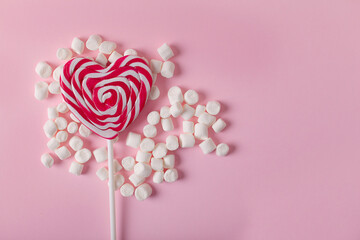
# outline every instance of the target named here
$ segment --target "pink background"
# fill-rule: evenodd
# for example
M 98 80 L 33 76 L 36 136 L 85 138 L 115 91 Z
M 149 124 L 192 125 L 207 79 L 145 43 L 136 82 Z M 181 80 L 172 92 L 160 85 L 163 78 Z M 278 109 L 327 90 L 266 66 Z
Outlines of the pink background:
M 140 117 L 132 126 L 132 130 L 140 131 L 145 122 L 145 114 L 167 104 L 166 91 L 170 86 L 178 85 L 185 89 L 193 88 L 201 92 L 201 103 L 214 99 L 221 101 L 223 109 L 220 115 L 229 123 L 228 129 L 214 137 L 217 143 L 224 142 L 231 144 L 231 154 L 223 159 L 214 155 L 203 155 L 198 148 L 177 151 L 180 179 L 176 183 L 154 185 L 154 196 L 143 202 L 123 198 L 117 193 L 118 239 L 188 239 L 301 240 L 305 239 L 346 240 L 360 239 L 360 93 L 360 2 L 352 0 L 324 1 L 241 0 L 203 1 L 186 0 L 180 1 L 38 1 L 2 0 L 0 4 L 0 68 L 2 86 L 0 90 L 0 157 L 0 239 L 109 239 L 107 186 L 94 175 L 99 165 L 92 159 L 80 178 L 67 173 L 71 160 L 55 161 L 53 168 L 47 169 L 40 164 L 40 155 L 46 151 L 46 140 L 41 128 L 47 117 L 46 108 L 59 102 L 58 96 L 42 103 L 33 98 L 33 85 L 39 78 L 34 71 L 35 64 L 42 59 L 58 65 L 55 55 L 57 47 L 68 47 L 75 35 L 85 40 L 90 34 L 98 33 L 108 40 L 117 40 L 120 52 L 132 47 L 151 58 L 159 58 L 155 50 L 165 41 L 175 49 L 176 76 L 172 80 L 158 79 L 161 99 L 149 103 Z M 136 152 L 124 146 L 124 136 L 115 146 L 117 158 Z M 106 144 L 92 136 L 93 147 Z

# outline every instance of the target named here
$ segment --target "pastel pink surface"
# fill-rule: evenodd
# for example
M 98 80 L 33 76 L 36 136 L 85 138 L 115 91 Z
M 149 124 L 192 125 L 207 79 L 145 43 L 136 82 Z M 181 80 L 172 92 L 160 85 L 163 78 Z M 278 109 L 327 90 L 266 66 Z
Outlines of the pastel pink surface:
M 155 49 L 167 41 L 175 49 L 176 76 L 170 80 L 159 79 L 160 100 L 147 104 L 142 114 L 132 125 L 132 130 L 139 131 L 145 123 L 145 114 L 167 103 L 166 91 L 170 86 L 179 85 L 185 89 L 199 90 L 202 103 L 216 98 L 225 106 L 220 114 L 229 124 L 227 129 L 215 136 L 216 143 L 223 141 L 232 145 L 231 154 L 225 158 L 202 154 L 198 148 L 178 151 L 180 178 L 177 183 L 154 185 L 154 196 L 144 202 L 121 198 L 117 192 L 117 215 L 119 239 L 242 239 L 247 240 L 358 239 L 360 215 L 360 93 L 360 26 L 359 17 L 360 3 L 356 1 L 283 1 L 277 0 L 219 1 L 112 1 L 101 3 L 97 1 L 12 1 L 0 2 L 0 73 L 2 84 L 0 92 L 0 151 L 1 155 L 0 178 L 0 239 L 109 239 L 108 208 L 108 188 L 95 175 L 98 166 L 92 162 L 80 178 L 67 173 L 71 161 L 57 161 L 49 171 L 40 164 L 40 155 L 47 150 L 42 126 L 46 119 L 46 107 L 56 103 L 56 98 L 43 102 L 36 101 L 33 96 L 33 85 L 38 78 L 34 72 L 35 63 L 43 59 L 56 65 L 55 54 L 58 47 L 70 46 L 73 37 L 85 38 L 91 34 L 100 33 L 107 39 L 118 41 L 120 49 L 133 48 L 148 56 L 159 59 Z M 123 145 L 123 136 L 115 146 L 117 159 L 134 152 Z M 105 146 L 104 141 L 98 140 L 92 147 Z

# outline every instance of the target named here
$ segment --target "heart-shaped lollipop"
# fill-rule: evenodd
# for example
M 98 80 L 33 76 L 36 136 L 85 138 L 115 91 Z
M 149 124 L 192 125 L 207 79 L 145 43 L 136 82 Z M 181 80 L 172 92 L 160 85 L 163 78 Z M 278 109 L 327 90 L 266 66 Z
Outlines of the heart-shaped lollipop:
M 71 112 L 87 127 L 100 136 L 107 139 L 113 139 L 131 123 L 134 121 L 143 108 L 148 98 L 150 90 L 152 86 L 152 76 L 150 68 L 142 58 L 128 55 L 120 58 L 106 68 L 86 58 L 75 58 L 69 61 L 65 64 L 62 72 L 60 78 L 61 93 Z

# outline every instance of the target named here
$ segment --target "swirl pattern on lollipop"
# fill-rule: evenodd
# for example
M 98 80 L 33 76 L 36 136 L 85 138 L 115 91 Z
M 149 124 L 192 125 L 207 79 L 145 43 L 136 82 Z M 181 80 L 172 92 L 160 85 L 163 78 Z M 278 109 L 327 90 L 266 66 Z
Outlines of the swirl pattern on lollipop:
M 137 117 L 147 101 L 152 84 L 152 76 L 150 68 L 142 58 L 128 55 L 120 58 L 106 68 L 86 58 L 75 58 L 68 61 L 64 66 L 60 79 L 61 92 L 64 99 L 72 113 L 88 128 L 100 136 L 107 139 L 113 139 L 131 123 Z

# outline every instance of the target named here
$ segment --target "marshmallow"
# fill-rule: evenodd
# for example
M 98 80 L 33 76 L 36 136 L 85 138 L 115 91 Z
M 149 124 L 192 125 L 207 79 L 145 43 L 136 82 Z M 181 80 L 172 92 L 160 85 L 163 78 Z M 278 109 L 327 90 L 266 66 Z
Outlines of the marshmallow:
M 75 151 L 79 151 L 83 146 L 83 141 L 80 137 L 76 136 L 73 136 L 69 141 L 69 146 Z
M 135 164 L 135 159 L 133 157 L 129 156 L 123 158 L 121 163 L 125 170 L 129 171 L 133 170 L 133 168 Z
M 154 149 L 155 145 L 155 143 L 152 139 L 148 138 L 145 138 L 141 141 L 140 146 L 140 150 L 144 152 L 150 152 Z
M 49 149 L 53 151 L 60 146 L 60 142 L 54 137 L 52 138 L 48 141 L 47 146 Z
M 169 135 L 168 137 L 167 135 L 166 142 L 166 146 L 168 150 L 173 151 L 177 149 L 178 149 L 179 145 L 178 137 L 174 135 Z
M 112 63 L 119 59 L 119 58 L 123 57 L 122 54 L 118 53 L 117 51 L 113 51 L 109 57 L 108 60 L 111 64 Z
M 58 130 L 62 130 L 66 129 L 67 125 L 67 120 L 65 118 L 61 117 L 57 117 L 54 121 L 58 129 Z
M 189 133 L 182 133 L 184 134 L 180 134 L 180 145 L 182 148 L 186 148 L 193 147 L 195 144 L 195 139 L 193 135 Z
M 170 168 L 174 168 L 175 164 L 175 155 L 171 154 L 168 154 L 170 155 L 166 155 L 163 159 L 164 163 L 164 168 L 168 169 Z
M 137 200 L 142 201 L 146 199 L 151 196 L 152 192 L 152 189 L 150 185 L 146 183 L 143 184 L 136 188 L 135 192 L 135 196 Z
M 190 121 L 183 121 L 183 132 L 186 133 L 194 133 L 194 122 Z
M 157 74 L 153 73 L 155 74 L 152 74 L 152 80 L 153 84 L 155 84 L 157 79 Z
M 48 86 L 48 91 L 52 94 L 60 94 L 61 90 L 60 89 L 60 83 L 56 81 L 51 82 Z
M 58 117 L 58 112 L 55 107 L 49 107 L 48 110 L 48 118 L 50 119 L 54 119 Z
M 71 134 L 73 134 L 77 132 L 78 128 L 78 124 L 75 122 L 70 122 L 67 127 L 67 131 Z
M 226 127 L 226 123 L 220 118 L 212 125 L 213 130 L 217 133 L 220 132 Z
M 58 104 L 57 107 L 57 111 L 61 113 L 66 113 L 70 110 L 69 109 L 66 103 L 64 102 L 62 102 Z
M 160 110 L 160 117 L 163 118 L 167 118 L 171 116 L 170 109 L 168 106 L 163 106 Z
M 140 162 L 136 164 L 135 163 L 134 169 L 134 173 L 139 176 L 145 178 L 149 176 L 150 176 L 150 175 L 152 171 L 152 169 L 149 164 L 141 162 Z
M 167 182 L 172 183 L 170 182 L 175 182 L 178 178 L 178 173 L 176 169 L 168 169 L 164 174 L 164 180 Z
M 35 91 L 34 95 L 37 100 L 42 100 L 48 97 L 48 84 L 46 82 L 42 82 L 40 81 L 35 84 Z
M 198 121 L 200 123 L 202 123 L 208 126 L 210 126 L 216 121 L 216 117 L 209 114 L 205 112 L 203 113 L 199 116 Z
M 186 120 L 187 120 L 191 119 L 194 115 L 195 111 L 195 109 L 187 104 L 185 104 L 183 108 L 184 108 L 183 113 L 181 115 L 182 118 Z
M 98 35 L 91 35 L 86 42 L 86 47 L 90 50 L 94 51 L 98 49 L 102 41 L 102 38 Z
M 122 176 L 124 175 L 119 174 L 115 174 L 114 177 L 114 186 L 115 190 L 117 190 L 124 184 L 125 180 L 126 179 Z
M 75 161 L 73 161 L 70 166 L 69 171 L 71 173 L 78 176 L 81 175 L 81 174 L 83 170 L 84 165 L 81 164 Z
M 170 78 L 173 77 L 174 73 L 175 67 L 174 63 L 173 63 L 169 61 L 165 61 L 162 66 L 161 71 L 161 75 L 166 78 Z
M 84 45 L 85 45 L 83 41 L 76 37 L 74 38 L 73 38 L 72 42 L 71 47 L 74 52 L 78 54 L 82 54 L 84 50 Z
M 37 64 L 35 68 L 35 72 L 42 78 L 49 78 L 51 76 L 52 72 L 52 67 L 47 63 L 42 61 Z
M 68 133 L 65 131 L 58 131 L 56 135 L 56 139 L 61 143 L 61 142 L 65 142 L 66 141 L 68 137 Z
M 63 70 L 63 65 L 59 65 L 61 66 L 56 67 L 52 74 L 53 78 L 55 81 L 59 81 L 60 79 L 61 73 Z
M 99 52 L 95 60 L 97 62 L 104 67 L 105 67 L 108 61 L 104 54 L 100 52 L 100 54 Z
M 106 54 L 110 54 L 115 50 L 117 46 L 116 43 L 109 41 L 105 41 L 100 44 L 99 49 L 100 53 Z
M 145 180 L 146 179 L 142 177 L 137 175 L 135 173 L 131 175 L 130 174 L 129 179 L 134 186 L 136 187 L 143 183 Z
M 128 49 L 124 51 L 124 56 L 130 55 L 135 56 L 137 56 L 137 51 L 133 49 Z
M 167 152 L 166 144 L 162 143 L 157 143 L 152 153 L 155 159 L 156 158 L 164 158 L 162 157 L 166 156 Z
M 147 117 L 147 120 L 149 124 L 154 125 L 158 124 L 160 120 L 160 115 L 158 111 L 153 111 L 149 113 Z
M 206 110 L 209 114 L 213 115 L 217 115 L 220 111 L 221 107 L 220 103 L 217 101 L 209 101 L 206 106 Z
M 108 169 L 105 167 L 101 167 L 103 168 L 99 168 L 96 172 L 96 174 L 101 181 L 103 181 L 107 179 L 108 179 L 109 175 Z
M 70 114 L 70 118 L 74 121 L 78 123 L 80 123 L 80 121 L 75 117 L 76 116 L 71 113 Z
M 164 163 L 163 159 L 159 158 L 152 158 L 151 161 L 151 168 L 155 171 L 162 171 L 164 167 Z
M 225 156 L 227 155 L 229 151 L 229 147 L 228 145 L 224 143 L 221 143 L 217 145 L 216 150 L 216 155 L 221 156 Z
M 153 73 L 160 73 L 162 65 L 162 61 L 157 60 L 153 59 L 151 59 L 150 62 L 150 68 Z
M 216 149 L 216 145 L 215 144 L 211 138 L 207 138 L 207 139 L 203 141 L 203 142 L 199 144 L 199 146 L 203 152 L 205 154 L 206 154 L 210 153 Z
M 71 154 L 67 147 L 66 146 L 62 146 L 62 147 L 55 149 L 55 151 L 54 151 L 57 156 L 58 156 L 60 160 L 64 160 L 70 157 L 71 155 Z
M 129 197 L 133 195 L 134 191 L 134 187 L 129 183 L 126 183 L 122 185 L 120 189 L 120 192 L 123 197 Z
M 92 155 L 90 150 L 85 148 L 84 148 L 82 149 L 81 149 L 75 153 L 75 158 L 77 162 L 82 163 L 86 163 L 90 159 Z
M 141 135 L 136 133 L 130 132 L 129 132 L 126 139 L 126 145 L 133 148 L 138 148 L 141 142 Z
M 163 182 L 164 172 L 162 171 L 158 171 L 154 173 L 153 176 L 153 181 L 154 183 L 158 183 L 158 184 L 162 182 Z
M 47 120 L 43 127 L 43 131 L 44 130 L 46 136 L 49 138 L 53 137 L 57 131 L 57 127 L 55 123 L 51 120 Z
M 118 134 L 114 139 L 111 140 L 113 144 L 117 142 L 118 142 L 119 138 Z
M 198 139 L 204 140 L 208 138 L 208 126 L 202 123 L 198 123 L 194 125 L 196 126 L 195 127 L 194 136 Z
M 154 85 L 153 85 L 151 89 L 149 98 L 152 100 L 154 100 L 158 99 L 160 95 L 160 91 L 158 87 Z
M 114 173 L 115 173 L 119 172 L 122 168 L 122 167 L 119 162 L 115 159 L 113 162 L 113 167 Z
M 174 56 L 174 54 L 171 48 L 166 44 L 165 42 L 162 46 L 157 49 L 158 52 L 161 57 L 164 61 L 166 61 L 172 57 Z
M 81 124 L 79 128 L 79 132 L 81 136 L 85 137 L 89 137 L 87 136 L 91 135 L 92 131 L 85 126 L 86 125 Z
M 189 105 L 193 105 L 197 103 L 199 101 L 199 97 L 198 93 L 194 90 L 189 90 L 185 92 L 184 97 L 185 102 Z
M 106 147 L 102 147 L 102 148 L 95 149 L 93 152 L 93 154 L 95 158 L 97 163 L 103 162 L 107 160 L 108 156 L 107 148 Z
M 136 157 L 136 161 L 139 162 L 149 162 L 151 157 L 151 153 L 145 152 L 144 152 L 140 150 L 140 151 L 137 152 Z
M 203 105 L 197 105 L 195 112 L 195 116 L 198 117 L 203 113 L 205 112 L 206 107 Z
M 156 136 L 157 134 L 157 130 L 155 126 L 153 125 L 147 124 L 149 125 L 144 126 L 143 131 L 144 136 L 148 138 L 152 138 Z
M 174 128 L 174 126 L 171 118 L 163 118 L 165 119 L 161 119 L 161 124 L 164 131 L 172 131 Z
M 170 107 L 170 112 L 172 116 L 176 118 L 177 117 L 181 115 L 183 111 L 183 107 L 182 107 L 181 103 L 177 102 Z
M 56 54 L 58 59 L 61 60 L 69 60 L 72 56 L 72 51 L 68 48 L 60 48 L 57 50 L 57 54 Z
M 41 161 L 44 166 L 48 168 L 51 168 L 54 162 L 54 160 L 51 156 L 50 154 L 46 153 L 41 156 Z

